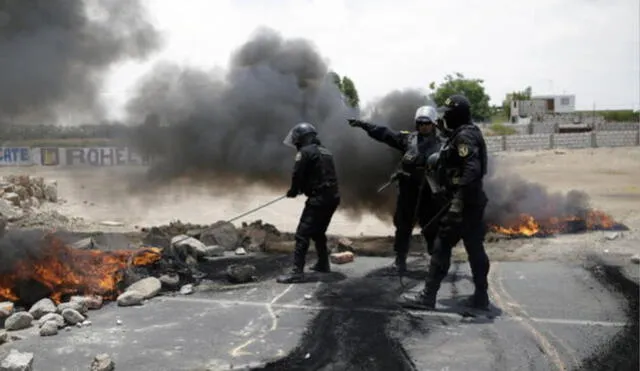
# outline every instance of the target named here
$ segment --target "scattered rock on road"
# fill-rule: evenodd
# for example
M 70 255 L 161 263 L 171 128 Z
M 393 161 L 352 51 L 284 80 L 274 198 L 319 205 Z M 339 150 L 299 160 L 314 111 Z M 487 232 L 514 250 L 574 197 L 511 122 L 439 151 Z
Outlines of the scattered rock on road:
M 33 363 L 34 357 L 33 353 L 23 353 L 18 351 L 12 348 L 7 356 L 0 364 L 0 371 L 33 371 Z

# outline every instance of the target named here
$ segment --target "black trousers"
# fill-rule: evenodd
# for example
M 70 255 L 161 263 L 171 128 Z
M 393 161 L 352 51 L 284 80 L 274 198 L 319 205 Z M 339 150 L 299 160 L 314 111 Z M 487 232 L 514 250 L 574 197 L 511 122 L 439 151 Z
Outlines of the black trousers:
M 434 251 L 431 257 L 429 268 L 425 284 L 425 290 L 435 293 L 439 290 L 442 281 L 446 276 L 450 267 L 452 248 L 462 239 L 467 254 L 473 277 L 476 293 L 486 293 L 488 288 L 488 275 L 490 267 L 490 263 L 484 247 L 484 240 L 486 232 L 486 227 L 484 221 L 484 210 L 486 206 L 486 202 L 479 205 L 466 205 L 463 211 L 461 225 L 455 231 L 448 231 L 441 228 L 436 238 Z
M 409 252 L 412 233 L 416 222 L 421 228 L 421 232 L 425 239 L 430 252 L 434 250 L 436 237 L 439 227 L 438 221 L 433 219 L 442 208 L 444 203 L 433 197 L 426 183 L 423 187 L 421 197 L 419 197 L 419 186 L 400 184 L 393 221 L 395 228 L 394 250 L 397 256 L 405 258 Z M 427 226 L 428 222 L 432 222 Z
M 333 216 L 340 203 L 340 198 L 332 198 L 328 199 L 308 199 L 302 212 L 295 235 L 294 265 L 298 268 L 302 269 L 305 265 L 306 257 L 310 244 L 310 240 L 314 241 L 315 246 L 319 261 L 328 260 L 328 252 L 326 232 Z

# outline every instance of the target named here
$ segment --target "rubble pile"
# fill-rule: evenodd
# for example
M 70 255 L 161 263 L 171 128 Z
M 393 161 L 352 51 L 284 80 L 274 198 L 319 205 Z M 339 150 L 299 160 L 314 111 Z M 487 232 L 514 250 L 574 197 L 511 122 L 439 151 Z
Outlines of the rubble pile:
M 45 181 L 42 177 L 23 175 L 8 175 L 0 178 L 0 213 L 11 222 L 21 218 L 27 213 L 31 212 L 35 209 L 39 208 L 42 203 L 46 202 L 50 202 L 54 203 L 58 202 L 57 181 Z

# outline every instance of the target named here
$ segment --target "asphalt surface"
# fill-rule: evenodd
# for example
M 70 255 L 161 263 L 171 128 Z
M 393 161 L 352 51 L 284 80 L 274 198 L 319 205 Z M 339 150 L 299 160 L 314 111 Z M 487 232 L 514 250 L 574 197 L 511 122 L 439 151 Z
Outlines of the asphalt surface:
M 306 283 L 291 285 L 277 284 L 274 279 L 288 261 L 288 257 L 250 258 L 264 263 L 259 267 L 261 282 L 225 288 L 215 281 L 204 283 L 202 289 L 190 295 L 167 294 L 151 299 L 142 306 L 123 308 L 110 304 L 89 313 L 92 326 L 72 329 L 51 337 L 39 337 L 34 327 L 17 333 L 25 338 L 0 347 L 1 354 L 11 348 L 35 353 L 34 370 L 87 370 L 94 356 L 100 353 L 110 353 L 116 364 L 116 370 L 221 370 L 238 369 L 271 370 L 545 370 L 604 369 L 608 365 L 637 365 L 637 353 L 612 356 L 620 346 L 637 346 L 637 323 L 629 320 L 634 314 L 626 296 L 634 286 L 611 287 L 605 269 L 553 262 L 517 263 L 493 263 L 491 274 L 491 297 L 494 307 L 490 313 L 468 313 L 455 303 L 473 292 L 468 264 L 453 265 L 440 293 L 437 312 L 404 311 L 394 302 L 402 292 L 420 289 L 423 260 L 412 261 L 410 275 L 402 280 L 388 273 L 389 258 L 358 257 L 354 263 L 334 267 L 335 272 L 327 276 L 311 275 Z M 215 280 L 223 262 L 202 267 Z

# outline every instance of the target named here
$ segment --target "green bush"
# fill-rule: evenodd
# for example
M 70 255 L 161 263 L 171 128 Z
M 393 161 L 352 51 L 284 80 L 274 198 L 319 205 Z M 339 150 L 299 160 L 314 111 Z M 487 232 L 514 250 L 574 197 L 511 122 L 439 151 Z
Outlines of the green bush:
M 512 127 L 505 125 L 501 123 L 492 123 L 489 128 L 493 134 L 494 135 L 500 136 L 509 135 L 513 135 L 517 133 L 517 131 Z

